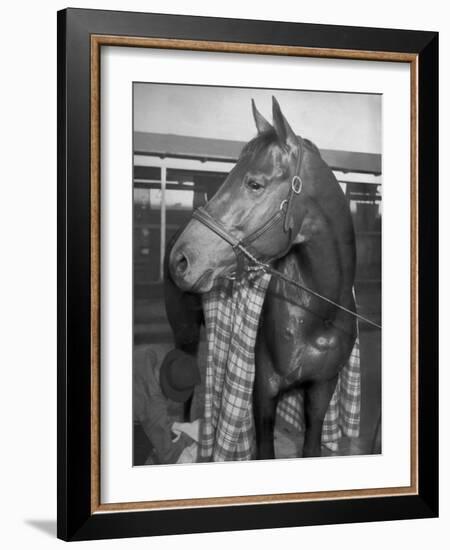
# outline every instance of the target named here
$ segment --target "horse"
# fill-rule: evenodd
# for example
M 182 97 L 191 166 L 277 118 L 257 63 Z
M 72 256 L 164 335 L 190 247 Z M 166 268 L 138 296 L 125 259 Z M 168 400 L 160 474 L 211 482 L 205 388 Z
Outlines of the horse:
M 255 373 L 253 403 L 258 459 L 275 459 L 274 430 L 277 401 L 285 391 L 303 390 L 304 400 L 305 432 L 302 457 L 321 457 L 321 437 L 324 418 L 341 370 L 348 360 L 356 338 L 355 302 L 353 293 L 356 257 L 354 228 L 348 202 L 332 171 L 323 159 L 318 148 L 309 140 L 296 135 L 282 112 L 277 99 L 272 97 L 273 123 L 269 123 L 251 101 L 257 135 L 244 146 L 236 164 L 214 196 L 204 206 L 194 211 L 192 218 L 171 244 L 166 263 L 166 307 L 177 345 L 195 354 L 197 348 L 202 317 L 200 295 L 209 291 L 218 277 L 231 277 L 250 264 L 268 265 L 281 276 L 272 276 L 262 309 L 255 347 Z

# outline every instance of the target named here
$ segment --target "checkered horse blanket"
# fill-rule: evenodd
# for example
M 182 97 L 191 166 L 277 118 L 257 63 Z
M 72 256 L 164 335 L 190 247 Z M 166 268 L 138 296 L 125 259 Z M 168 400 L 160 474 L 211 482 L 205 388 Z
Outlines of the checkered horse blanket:
M 207 341 L 207 358 L 204 419 L 202 423 L 198 461 L 211 461 L 249 460 L 255 456 L 255 445 L 252 400 L 253 385 L 255 376 L 254 350 L 260 314 L 270 279 L 270 274 L 254 272 L 246 277 L 236 280 L 221 279 L 210 292 L 203 295 L 203 304 Z M 341 372 L 337 386 L 325 418 L 321 442 L 336 449 L 338 439 L 344 434 L 350 437 L 357 437 L 359 432 L 360 390 L 359 344 L 357 340 L 349 362 Z M 297 428 L 302 430 L 304 426 L 302 394 L 297 391 L 286 394 L 278 403 L 277 417 Z

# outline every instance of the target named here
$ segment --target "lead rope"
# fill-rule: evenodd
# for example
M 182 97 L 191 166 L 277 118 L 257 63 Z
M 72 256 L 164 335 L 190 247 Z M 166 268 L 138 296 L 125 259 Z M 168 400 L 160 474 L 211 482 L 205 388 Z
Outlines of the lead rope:
M 251 254 L 245 247 L 238 243 L 236 247 L 252 262 L 253 266 L 249 266 L 248 271 L 258 271 L 260 270 L 279 278 L 292 285 L 328 303 L 365 322 L 381 330 L 383 326 L 345 307 L 302 284 L 287 276 L 273 268 L 269 265 L 260 261 Z

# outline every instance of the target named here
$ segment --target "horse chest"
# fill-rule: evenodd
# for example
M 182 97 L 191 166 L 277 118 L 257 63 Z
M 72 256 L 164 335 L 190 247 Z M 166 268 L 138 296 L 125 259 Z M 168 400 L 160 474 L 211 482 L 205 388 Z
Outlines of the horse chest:
M 309 309 L 311 305 L 310 298 L 304 295 L 301 307 L 277 293 L 268 293 L 263 313 L 260 333 L 258 337 L 264 339 L 267 352 L 270 359 L 267 363 L 266 376 L 272 395 L 308 380 L 320 379 L 324 377 L 332 376 L 340 362 L 339 357 L 342 352 L 339 335 L 333 326 L 329 326 Z
M 266 299 L 262 320 L 261 329 L 259 337 L 264 339 L 276 373 L 279 376 L 283 378 L 295 369 L 297 365 L 297 360 L 301 355 L 307 342 L 307 334 L 311 324 L 307 311 L 297 307 L 284 300 L 272 295 L 268 295 Z

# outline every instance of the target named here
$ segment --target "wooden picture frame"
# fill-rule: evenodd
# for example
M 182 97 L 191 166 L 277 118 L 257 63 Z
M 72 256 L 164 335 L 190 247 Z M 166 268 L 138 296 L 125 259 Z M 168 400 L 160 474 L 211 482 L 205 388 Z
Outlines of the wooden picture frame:
M 76 9 L 67 9 L 58 13 L 58 538 L 76 540 L 248 529 L 431 517 L 438 515 L 438 416 L 437 307 L 438 93 L 438 34 L 433 32 L 365 28 Z M 100 500 L 100 347 L 100 50 L 105 46 L 146 48 L 321 58 L 387 61 L 410 64 L 411 73 L 411 483 L 409 487 L 227 497 L 134 503 L 102 504 Z

